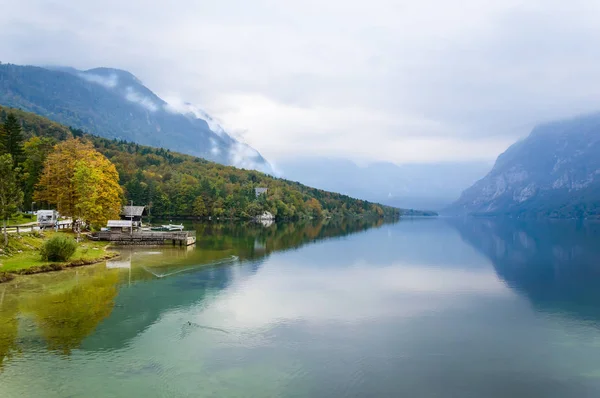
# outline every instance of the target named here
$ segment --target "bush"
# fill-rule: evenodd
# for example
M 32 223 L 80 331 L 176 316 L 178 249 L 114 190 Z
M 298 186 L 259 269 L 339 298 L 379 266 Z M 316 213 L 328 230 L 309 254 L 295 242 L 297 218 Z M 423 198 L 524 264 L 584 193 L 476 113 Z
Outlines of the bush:
M 41 249 L 41 255 L 43 260 L 48 261 L 66 261 L 76 252 L 77 244 L 74 239 L 64 236 L 58 235 L 52 236 L 52 238 L 45 242 Z

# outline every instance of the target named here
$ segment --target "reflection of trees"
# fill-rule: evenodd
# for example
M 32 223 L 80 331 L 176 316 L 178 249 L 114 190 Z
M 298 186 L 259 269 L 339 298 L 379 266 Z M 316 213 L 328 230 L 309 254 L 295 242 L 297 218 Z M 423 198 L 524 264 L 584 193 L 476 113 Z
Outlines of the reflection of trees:
M 201 250 L 226 250 L 235 249 L 235 254 L 242 259 L 252 259 L 262 257 L 276 251 L 294 249 L 308 243 L 329 238 L 340 237 L 383 225 L 385 221 L 381 218 L 375 219 L 336 219 L 308 221 L 303 223 L 277 223 L 267 227 L 254 223 L 204 223 L 194 225 L 199 239 L 197 243 Z
M 255 223 L 204 223 L 195 225 L 196 234 L 198 238 L 196 254 L 191 256 L 189 265 L 206 263 L 213 259 L 222 259 L 224 255 L 237 255 L 244 261 L 236 268 L 229 266 L 217 266 L 206 268 L 192 268 L 192 272 L 174 274 L 166 278 L 145 280 L 138 279 L 129 287 L 120 291 L 116 300 L 118 305 L 109 317 L 99 327 L 98 332 L 84 342 L 82 350 L 95 350 L 101 348 L 120 349 L 130 340 L 159 319 L 162 314 L 174 308 L 183 308 L 209 300 L 218 291 L 226 288 L 239 273 L 240 268 L 245 268 L 247 272 L 254 272 L 262 265 L 264 257 L 274 251 L 290 249 L 323 239 L 346 235 L 382 225 L 382 220 L 371 222 L 363 220 L 329 220 L 329 222 L 287 223 L 275 224 L 267 228 Z M 151 267 L 159 273 L 168 273 L 169 268 L 168 264 L 161 267 Z M 185 258 L 185 251 L 177 249 L 172 253 L 180 253 Z M 173 262 L 173 267 L 181 266 L 182 261 Z M 166 261 L 164 257 L 156 257 L 162 261 Z
M 96 328 L 99 323 L 111 313 L 117 293 L 117 284 L 119 280 L 118 272 L 102 272 L 73 286 L 66 290 L 41 296 L 37 295 L 23 302 L 24 311 L 33 315 L 48 345 L 49 349 L 58 351 L 65 354 L 70 354 L 71 350 L 80 346 L 81 342 Z
M 564 221 L 533 221 L 502 219 L 464 219 L 451 222 L 458 229 L 463 239 L 491 260 L 498 275 L 512 288 L 525 295 L 533 304 L 541 309 L 556 312 L 568 313 L 579 318 L 600 320 L 600 290 L 597 285 L 600 277 L 600 225 L 596 223 L 588 223 Z
M 9 358 L 17 348 L 16 341 L 18 333 L 18 309 L 17 300 L 11 295 L 6 295 L 6 287 L 2 287 L 0 293 L 0 369 L 2 369 L 2 365 L 5 358 Z

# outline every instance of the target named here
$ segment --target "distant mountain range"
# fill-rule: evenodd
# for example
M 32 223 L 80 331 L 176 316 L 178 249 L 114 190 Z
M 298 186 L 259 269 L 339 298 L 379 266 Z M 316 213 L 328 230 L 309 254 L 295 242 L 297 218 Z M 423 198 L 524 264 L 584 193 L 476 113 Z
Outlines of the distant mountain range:
M 0 105 L 17 108 L 35 113 L 65 125 L 80 129 L 105 138 L 131 141 L 141 144 L 163 148 L 205 158 L 222 164 L 257 170 L 273 174 L 271 166 L 257 151 L 231 137 L 203 111 L 190 104 L 175 108 L 160 98 L 129 72 L 117 69 L 99 68 L 82 71 L 68 67 L 41 67 L 0 64 Z
M 400 208 L 438 210 L 446 207 L 458 198 L 461 192 L 488 172 L 493 167 L 491 163 L 481 162 L 414 164 L 397 165 L 389 162 L 377 162 L 362 166 L 349 160 L 318 157 L 292 159 L 278 163 L 277 166 L 286 178 L 324 189 L 343 193 L 354 197 L 358 197 Z
M 499 156 L 493 168 L 488 175 L 463 192 L 459 199 L 445 211 L 451 214 L 507 215 L 523 217 L 560 217 L 571 218 L 598 217 L 600 213 L 600 113 L 540 125 L 535 128 L 528 137 L 512 145 L 509 149 Z

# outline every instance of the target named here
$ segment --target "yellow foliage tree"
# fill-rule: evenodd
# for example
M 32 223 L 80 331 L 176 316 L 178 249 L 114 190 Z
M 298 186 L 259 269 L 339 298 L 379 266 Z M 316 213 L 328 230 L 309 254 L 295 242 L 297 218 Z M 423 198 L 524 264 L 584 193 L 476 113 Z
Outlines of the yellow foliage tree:
M 121 207 L 123 192 L 119 184 L 119 175 L 114 165 L 103 155 L 94 149 L 91 143 L 83 141 L 77 138 L 64 141 L 56 145 L 52 153 L 47 157 L 35 196 L 36 200 L 56 206 L 60 214 L 76 218 L 80 218 L 89 224 L 96 227 L 103 224 L 109 219 L 118 217 Z
M 102 155 L 96 152 L 100 156 L 95 156 L 89 161 L 79 161 L 76 166 L 74 176 L 74 181 L 75 191 L 79 199 L 76 205 L 77 214 L 83 220 L 94 228 L 98 228 L 105 225 L 109 219 L 118 219 L 121 211 L 121 199 L 123 195 L 123 191 L 119 183 L 119 175 L 114 165 Z

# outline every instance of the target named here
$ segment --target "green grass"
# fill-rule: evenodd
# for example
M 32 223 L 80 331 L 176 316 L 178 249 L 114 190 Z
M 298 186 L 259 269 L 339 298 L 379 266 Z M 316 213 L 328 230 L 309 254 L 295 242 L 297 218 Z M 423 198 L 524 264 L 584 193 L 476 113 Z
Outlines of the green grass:
M 38 221 L 35 215 L 26 214 L 24 213 L 18 213 L 18 214 L 8 220 L 8 226 L 11 226 L 27 224 Z
M 107 255 L 106 249 L 110 242 L 98 242 L 87 240 L 80 242 L 74 255 L 67 261 L 63 263 L 42 260 L 39 250 L 45 240 L 56 234 L 68 234 L 74 237 L 74 233 L 62 232 L 44 232 L 43 237 L 38 234 L 29 233 L 18 236 L 14 234 L 10 234 L 9 239 L 9 244 L 7 248 L 2 247 L 3 252 L 0 256 L 0 272 L 12 272 L 34 267 L 38 267 L 51 264 L 67 264 L 80 261 L 89 261 L 101 258 Z

